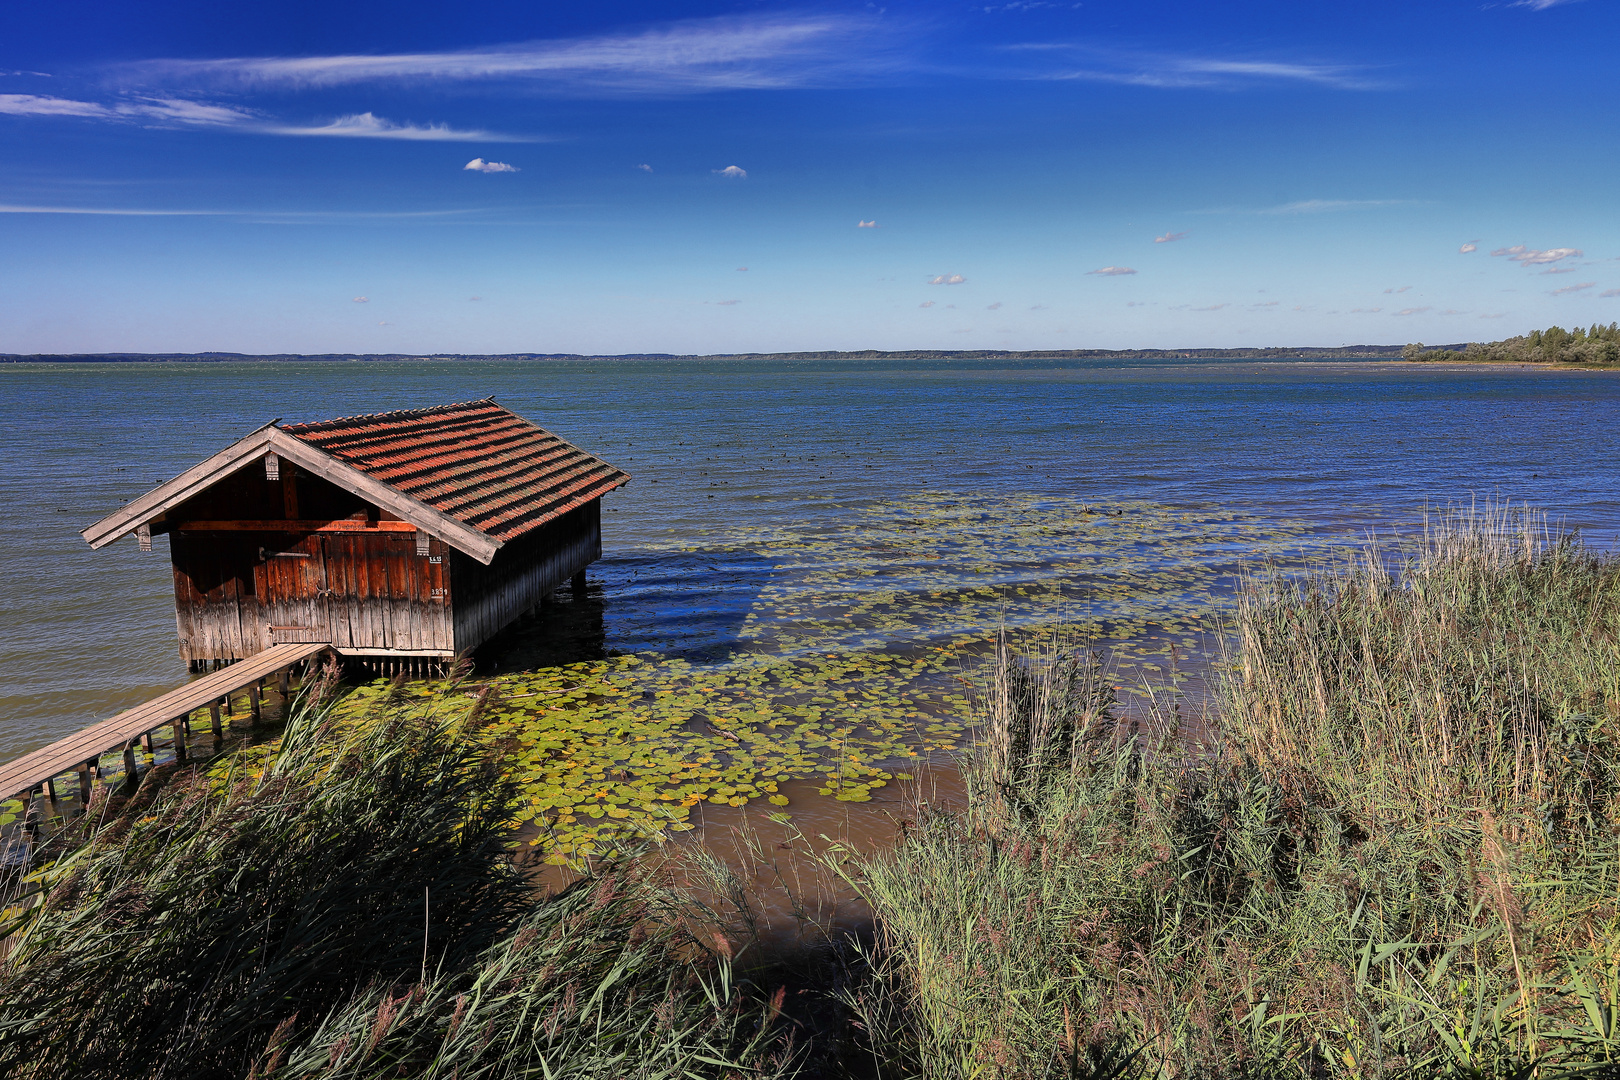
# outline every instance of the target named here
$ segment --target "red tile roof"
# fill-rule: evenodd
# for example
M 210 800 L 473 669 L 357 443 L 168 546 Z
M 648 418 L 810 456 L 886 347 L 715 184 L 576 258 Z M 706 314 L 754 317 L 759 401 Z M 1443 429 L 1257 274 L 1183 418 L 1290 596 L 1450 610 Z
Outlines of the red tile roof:
M 455 519 L 502 542 L 520 536 L 629 482 L 629 475 L 489 400 L 351 417 L 313 423 L 279 425 L 281 430 Z

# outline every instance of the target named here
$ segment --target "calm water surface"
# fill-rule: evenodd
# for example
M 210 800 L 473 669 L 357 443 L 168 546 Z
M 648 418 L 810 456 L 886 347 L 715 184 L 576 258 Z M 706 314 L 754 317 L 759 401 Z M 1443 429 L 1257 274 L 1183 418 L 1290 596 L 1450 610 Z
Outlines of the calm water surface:
M 30 750 L 185 680 L 174 638 L 171 576 L 163 537 L 143 556 L 132 539 L 93 553 L 77 535 L 82 527 L 274 417 L 305 420 L 490 397 L 628 470 L 637 479 L 605 502 L 604 560 L 593 568 L 589 624 L 549 656 L 531 631 L 502 643 L 483 660 L 492 667 L 570 658 L 569 649 L 648 650 L 715 658 L 744 640 L 743 626 L 782 563 L 751 555 L 747 536 L 827 536 L 890 502 L 943 492 L 975 499 L 1132 504 L 1230 511 L 1349 539 L 1418 522 L 1426 505 L 1504 496 L 1537 504 L 1608 548 L 1620 530 L 1620 458 L 1614 453 L 1620 378 L 1608 373 L 1346 362 L 1197 363 L 1000 370 L 995 362 L 928 362 L 880 368 L 840 362 L 595 361 L 1 366 L 0 548 L 6 571 L 0 598 L 0 759 Z

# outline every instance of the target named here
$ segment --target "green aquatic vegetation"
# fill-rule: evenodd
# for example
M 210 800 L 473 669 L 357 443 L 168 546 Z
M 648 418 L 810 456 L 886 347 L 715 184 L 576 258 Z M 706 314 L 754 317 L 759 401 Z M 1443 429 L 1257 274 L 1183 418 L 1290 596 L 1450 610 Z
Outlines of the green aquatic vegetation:
M 447 692 L 471 706 L 475 693 L 484 701 L 468 732 L 496 751 L 521 794 L 516 820 L 532 824 L 532 839 L 553 863 L 578 863 L 664 834 L 689 830 L 692 808 L 701 802 L 736 807 L 761 796 L 787 806 L 780 786 L 791 780 L 820 780 L 822 794 L 857 803 L 904 773 L 902 764 L 962 746 L 966 700 L 944 673 L 955 670 L 955 652 L 941 647 L 921 658 L 876 654 L 808 658 L 744 657 L 723 666 L 623 657 L 503 676 L 472 686 L 367 684 L 345 698 L 338 715 L 352 721 L 404 712 L 443 712 Z
M 972 734 L 962 671 L 1002 630 L 1017 640 L 1059 625 L 1076 626 L 1093 642 L 1115 643 L 1112 680 L 1129 695 L 1145 680 L 1174 685 L 1182 662 L 1207 650 L 1205 615 L 1236 552 L 1267 556 L 1298 546 L 1304 526 L 1267 524 L 1229 511 L 1188 512 L 1147 503 L 1095 504 L 1053 497 L 930 493 L 871 505 L 849 522 L 733 529 L 712 541 L 725 550 L 766 557 L 776 569 L 758 593 L 729 657 L 704 664 L 650 653 L 499 676 L 450 690 L 466 703 L 489 688 L 474 727 L 477 739 L 499 750 L 524 800 L 517 816 L 550 862 L 574 865 L 689 828 L 697 804 L 740 806 L 756 798 L 789 807 L 781 788 L 790 781 L 814 781 L 821 796 L 862 803 L 918 761 L 961 750 Z M 391 690 L 381 682 L 357 690 L 342 708 L 346 716 L 365 717 L 387 698 L 416 709 L 440 709 L 445 686 L 425 683 Z

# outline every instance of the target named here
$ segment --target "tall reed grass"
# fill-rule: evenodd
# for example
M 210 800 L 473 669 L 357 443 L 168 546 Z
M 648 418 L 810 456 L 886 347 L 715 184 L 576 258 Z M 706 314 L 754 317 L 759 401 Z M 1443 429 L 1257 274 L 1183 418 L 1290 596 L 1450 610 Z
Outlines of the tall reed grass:
M 1620 564 L 1550 532 L 1533 513 L 1494 509 L 1441 514 L 1393 566 L 1375 551 L 1301 577 L 1250 574 L 1236 616 L 1237 654 L 1218 695 L 1214 751 L 1190 752 L 1172 729 L 1124 731 L 1097 663 L 1061 643 L 1036 658 L 1002 652 L 981 694 L 984 738 L 966 764 L 972 792 L 963 812 L 927 817 L 893 853 L 866 857 L 853 876 L 879 918 L 870 982 L 846 994 L 883 1077 L 1233 1076 L 1386 1077 L 1613 1074 L 1620 1049 L 1620 853 L 1616 853 L 1616 716 L 1620 702 Z
M 774 1074 L 775 1033 L 769 1008 L 745 1004 L 720 944 L 708 939 L 700 914 L 665 882 L 630 866 L 614 867 L 554 897 L 539 896 L 513 869 L 507 852 L 512 790 L 496 769 L 440 719 L 382 716 L 340 731 L 315 705 L 299 711 L 268 758 L 224 775 L 154 770 L 132 800 L 89 808 L 100 829 L 64 839 L 55 861 L 30 877 L 33 892 L 8 909 L 0 963 L 0 1074 L 9 1077 L 459 1077 L 672 1077 Z

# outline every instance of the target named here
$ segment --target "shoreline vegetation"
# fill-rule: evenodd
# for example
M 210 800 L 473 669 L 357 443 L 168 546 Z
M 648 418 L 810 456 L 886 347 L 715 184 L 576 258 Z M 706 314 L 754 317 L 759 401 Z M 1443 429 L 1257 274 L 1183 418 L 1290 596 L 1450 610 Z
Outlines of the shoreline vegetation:
M 963 806 L 913 808 L 892 849 L 812 844 L 817 859 L 871 907 L 871 929 L 850 936 L 804 918 L 801 948 L 767 950 L 754 929 L 762 900 L 695 844 L 603 861 L 556 894 L 538 890 L 513 866 L 511 820 L 523 794 L 494 748 L 471 737 L 494 703 L 459 692 L 427 711 L 398 685 L 347 718 L 331 683 L 313 683 L 277 745 L 203 766 L 153 768 L 135 792 L 104 793 L 11 882 L 0 931 L 0 1072 L 15 1077 L 441 1078 L 831 1077 L 1021 1080 L 1037 1078 L 1565 1076 L 1611 1074 L 1620 1053 L 1620 741 L 1620 559 L 1595 553 L 1525 509 L 1442 514 L 1413 547 L 1346 553 L 1305 572 L 1253 566 L 1242 579 L 1212 713 L 1189 739 L 1173 707 L 1130 721 L 1119 707 L 1106 658 L 1060 632 L 1002 640 L 976 672 L 976 741 L 959 756 L 968 791 Z
M 1400 352 L 1403 360 L 1417 362 L 1470 362 L 1508 364 L 1552 364 L 1588 367 L 1611 367 L 1620 365 L 1620 324 L 1612 322 L 1606 326 L 1594 323 L 1590 328 L 1577 327 L 1570 331 L 1556 325 L 1524 335 L 1488 343 L 1469 343 L 1464 346 L 1427 346 L 1422 343 L 1410 343 Z

